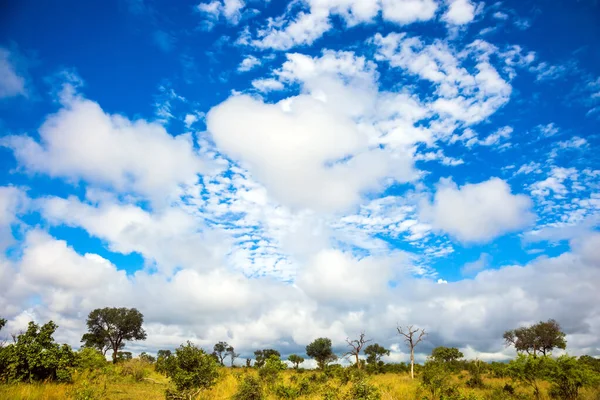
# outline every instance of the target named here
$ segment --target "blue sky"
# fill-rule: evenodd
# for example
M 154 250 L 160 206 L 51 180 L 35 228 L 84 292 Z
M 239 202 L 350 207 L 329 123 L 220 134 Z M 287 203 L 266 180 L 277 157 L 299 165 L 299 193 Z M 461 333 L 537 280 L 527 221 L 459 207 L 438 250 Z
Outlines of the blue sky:
M 588 305 L 597 302 L 598 253 L 600 77 L 600 6 L 596 1 L 342 0 L 176 2 L 126 0 L 105 2 L 17 3 L 3 6 L 0 28 L 0 240 L 2 250 L 0 310 L 14 330 L 30 319 L 55 319 L 61 327 L 60 336 L 76 345 L 84 316 L 93 307 L 113 305 L 137 306 L 146 315 L 151 335 L 138 349 L 154 349 L 192 338 L 204 344 L 226 339 L 245 352 L 264 344 L 294 351 L 315 335 L 330 335 L 336 344 L 364 329 L 393 349 L 392 361 L 406 357 L 393 332 L 396 323 L 421 324 L 434 333 L 428 345 L 451 344 L 468 350 L 467 354 L 499 360 L 510 355 L 501 342 L 502 329 L 553 317 L 564 325 L 575 352 L 599 353 L 600 311 Z M 464 333 L 459 323 L 465 316 L 478 335 Z M 569 312 L 584 303 L 588 311 Z M 171 299 L 153 308 L 158 297 Z M 454 326 L 443 333 L 442 321 Z

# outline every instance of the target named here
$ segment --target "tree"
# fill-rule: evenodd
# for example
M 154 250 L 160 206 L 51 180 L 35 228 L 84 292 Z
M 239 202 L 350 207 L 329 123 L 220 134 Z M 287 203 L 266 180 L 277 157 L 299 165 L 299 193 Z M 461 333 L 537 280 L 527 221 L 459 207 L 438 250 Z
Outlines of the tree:
M 139 355 L 139 359 L 145 362 L 152 364 L 156 361 L 156 358 L 153 356 L 145 352 L 143 352 Z
M 449 363 L 456 361 L 464 357 L 463 353 L 458 350 L 459 349 L 452 347 L 448 347 L 440 346 L 433 349 L 431 357 L 436 361 L 440 362 Z
M 227 355 L 227 351 L 230 346 L 227 342 L 226 342 L 221 341 L 216 344 L 215 344 L 213 348 L 215 356 L 216 355 L 219 362 L 223 367 L 224 364 L 224 360 Z
M 252 360 L 250 358 L 246 358 L 246 367 L 249 368 L 251 367 Z
M 46 381 L 71 381 L 71 375 L 70 368 L 76 366 L 76 356 L 70 347 L 66 344 L 60 345 L 54 341 L 53 335 L 58 326 L 53 321 L 40 326 L 33 322 L 29 323 L 27 330 L 14 337 L 14 343 L 2 348 L 2 359 L 0 371 L 2 378 L 10 382 L 23 382 Z
M 313 342 L 306 346 L 306 354 L 310 357 L 314 358 L 317 362 L 320 369 L 325 369 L 328 363 L 337 359 L 337 356 L 333 353 L 331 340 L 328 338 L 317 338 Z
M 146 340 L 146 334 L 142 327 L 143 321 L 143 315 L 135 308 L 105 308 L 92 310 L 89 315 L 87 321 L 88 333 L 84 334 L 81 340 L 85 344 L 83 346 L 96 348 L 105 354 L 107 349 L 112 349 L 113 353 L 112 357 L 113 363 L 117 363 L 118 353 L 125 345 L 124 341 L 139 340 Z
M 385 355 L 389 355 L 391 351 L 376 343 L 370 345 L 365 348 L 364 352 L 367 357 L 366 361 L 368 365 L 375 369 L 376 369 L 378 372 L 383 365 L 381 358 Z
M 293 364 L 295 369 L 298 369 L 300 364 L 304 362 L 305 360 L 304 358 L 300 356 L 295 354 L 291 354 L 288 358 L 289 361 Z
M 171 355 L 167 370 L 167 375 L 171 380 L 175 386 L 175 390 L 167 390 L 167 399 L 187 398 L 192 399 L 197 397 L 201 390 L 209 388 L 215 384 L 218 377 L 218 362 L 208 354 L 188 341 L 185 345 L 182 345 L 175 350 L 175 355 Z
M 513 345 L 518 352 L 525 352 L 536 357 L 538 352 L 544 355 L 549 354 L 554 348 L 565 349 L 566 347 L 565 333 L 561 331 L 560 325 L 555 320 L 551 319 L 545 322 L 540 322 L 529 327 L 522 327 L 512 330 L 506 331 L 503 336 L 507 346 Z
M 406 328 L 406 333 L 403 328 L 398 326 L 397 328 L 398 334 L 404 336 L 404 340 L 408 345 L 410 349 L 411 373 L 411 379 L 414 379 L 414 349 L 416 345 L 420 343 L 427 334 L 424 329 L 413 328 L 413 326 L 411 325 Z M 415 333 L 419 333 L 417 337 L 415 337 Z
M 2 330 L 6 324 L 7 323 L 6 319 L 2 318 L 0 318 L 0 330 Z
M 170 362 L 172 361 L 174 356 L 170 350 L 158 350 L 155 368 L 156 371 L 165 375 L 170 368 Z
M 349 338 L 346 338 L 347 345 L 350 347 L 350 350 L 344 354 L 344 357 L 355 357 L 355 364 L 357 369 L 361 369 L 361 364 L 359 358 L 360 353 L 363 348 L 365 344 L 372 341 L 371 339 L 366 339 L 364 332 L 360 334 L 358 339 L 353 340 L 349 340 Z
M 578 361 L 576 357 L 572 357 L 567 355 L 559 356 L 556 360 L 551 360 L 551 364 L 547 376 L 552 383 L 549 393 L 554 398 L 568 400 L 575 400 L 579 398 L 579 390 L 584 387 L 593 385 L 598 383 L 599 378 L 594 372 L 589 365 Z
M 539 400 L 541 396 L 539 381 L 545 378 L 548 374 L 548 370 L 552 361 L 550 357 L 543 356 L 541 357 L 537 357 L 530 355 L 519 354 L 516 359 L 511 360 L 508 365 L 508 371 L 511 378 L 523 384 L 532 388 L 534 393 L 534 397 Z
M 240 355 L 237 353 L 236 353 L 233 346 L 228 346 L 227 351 L 226 349 L 227 356 L 229 356 L 231 360 L 231 367 L 235 366 L 234 365 L 234 363 L 235 359 Z
M 265 364 L 265 361 L 273 355 L 277 356 L 279 358 L 281 357 L 280 353 L 276 350 L 272 349 L 265 349 L 261 350 L 256 350 L 254 353 L 256 362 L 255 363 L 255 367 L 260 368 Z

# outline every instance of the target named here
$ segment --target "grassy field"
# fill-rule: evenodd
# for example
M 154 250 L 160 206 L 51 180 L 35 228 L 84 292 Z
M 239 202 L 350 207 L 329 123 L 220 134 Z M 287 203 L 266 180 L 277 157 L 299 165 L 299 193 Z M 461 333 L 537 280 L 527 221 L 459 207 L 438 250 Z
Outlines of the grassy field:
M 168 379 L 152 370 L 147 370 L 143 379 L 111 374 L 75 375 L 73 384 L 28 384 L 0 385 L 0 400 L 45 400 L 74 399 L 83 400 L 106 399 L 156 400 L 165 398 L 165 391 L 169 383 Z M 418 379 L 412 380 L 406 374 L 382 374 L 368 377 L 366 381 L 378 387 L 382 400 L 403 399 L 419 400 L 430 398 L 422 390 Z M 256 370 L 236 369 L 228 369 L 222 368 L 217 385 L 201 393 L 196 399 L 231 399 L 238 389 L 239 384 L 247 374 L 256 374 Z M 488 378 L 484 380 L 486 389 L 471 389 L 464 386 L 464 381 L 455 376 L 453 383 L 457 385 L 464 400 L 487 399 L 507 399 L 520 397 L 498 394 L 506 383 L 510 383 L 509 379 Z M 352 399 L 348 396 L 352 383 L 343 384 L 338 378 L 330 378 L 324 385 L 338 393 L 342 399 Z M 315 373 L 310 370 L 301 374 L 291 370 L 282 373 L 277 384 L 290 385 Z M 600 390 L 582 390 L 580 398 L 584 400 L 600 400 Z M 321 390 L 315 393 L 300 397 L 300 399 L 313 400 L 326 398 Z M 517 393 L 523 398 L 534 398 L 530 389 L 517 387 Z M 542 399 L 549 399 L 546 393 L 546 386 L 542 384 Z M 271 392 L 266 394 L 266 399 L 281 399 Z

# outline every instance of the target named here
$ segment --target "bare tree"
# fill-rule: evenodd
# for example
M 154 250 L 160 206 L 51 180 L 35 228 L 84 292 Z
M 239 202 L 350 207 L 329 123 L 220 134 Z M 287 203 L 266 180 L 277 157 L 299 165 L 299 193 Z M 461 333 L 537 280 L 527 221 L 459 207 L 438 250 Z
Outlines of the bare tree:
M 405 341 L 408 345 L 410 349 L 411 375 L 411 379 L 414 379 L 414 349 L 418 343 L 420 343 L 427 334 L 424 329 L 413 328 L 413 325 L 411 325 L 406 328 L 406 331 L 400 326 L 397 327 L 398 334 L 405 337 Z M 418 337 L 414 337 L 416 333 L 418 333 Z
M 343 355 L 347 358 L 350 357 L 355 357 L 357 369 L 361 368 L 360 360 L 359 359 L 359 355 L 365 344 L 366 344 L 372 341 L 371 339 L 366 339 L 364 332 L 360 334 L 358 339 L 353 340 L 349 340 L 349 338 L 346 338 L 346 342 L 351 349 Z

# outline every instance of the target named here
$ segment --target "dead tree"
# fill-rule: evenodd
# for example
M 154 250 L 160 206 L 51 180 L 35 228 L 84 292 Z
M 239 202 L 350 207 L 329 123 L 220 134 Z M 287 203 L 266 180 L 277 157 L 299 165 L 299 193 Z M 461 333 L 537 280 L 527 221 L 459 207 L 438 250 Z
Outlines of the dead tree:
M 411 379 L 414 379 L 414 349 L 418 343 L 420 343 L 427 334 L 424 329 L 413 328 L 413 324 L 407 327 L 407 331 L 405 332 L 402 327 L 397 327 L 398 334 L 405 337 L 405 341 L 408 345 L 410 349 L 411 375 Z M 418 337 L 414 338 L 416 333 L 418 333 Z
M 361 366 L 359 358 L 359 355 L 365 344 L 366 344 L 372 341 L 372 339 L 365 339 L 365 333 L 361 333 L 358 339 L 353 340 L 349 340 L 349 338 L 346 338 L 346 342 L 351 349 L 343 355 L 347 358 L 352 357 L 355 357 L 356 363 L 357 368 L 360 370 Z

